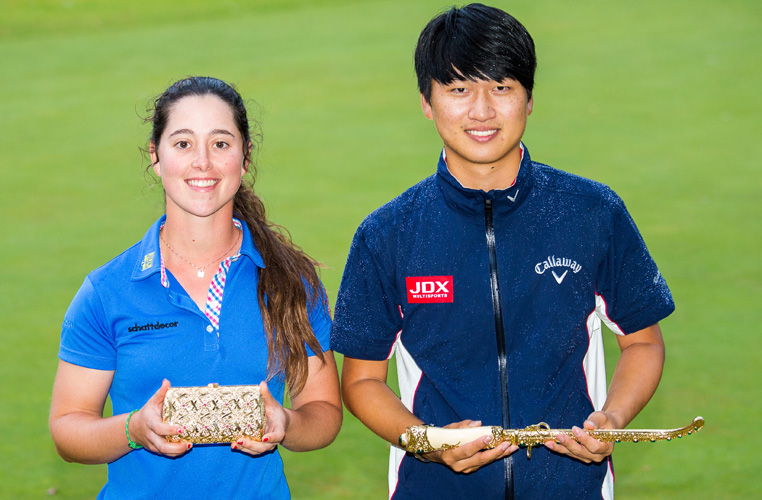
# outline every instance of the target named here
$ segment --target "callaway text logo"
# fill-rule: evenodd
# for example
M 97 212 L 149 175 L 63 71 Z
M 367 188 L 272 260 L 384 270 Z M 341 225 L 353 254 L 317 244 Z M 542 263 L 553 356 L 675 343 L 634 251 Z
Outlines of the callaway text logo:
M 406 277 L 406 283 L 408 303 L 453 303 L 453 276 L 426 276 L 424 277 Z
M 537 274 L 543 274 L 549 269 L 551 269 L 551 273 L 558 284 L 561 284 L 570 269 L 575 274 L 581 270 L 581 265 L 569 258 L 558 258 L 554 256 L 550 256 L 542 262 L 537 263 L 534 269 Z M 552 268 L 564 267 L 568 269 L 562 270 L 558 269 L 558 270 Z

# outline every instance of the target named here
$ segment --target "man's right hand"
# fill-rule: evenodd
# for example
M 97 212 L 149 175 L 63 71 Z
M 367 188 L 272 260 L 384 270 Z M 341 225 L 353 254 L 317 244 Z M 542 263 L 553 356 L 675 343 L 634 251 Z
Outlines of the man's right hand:
M 445 465 L 456 473 L 471 474 L 485 465 L 504 458 L 518 450 L 519 446 L 504 442 L 493 449 L 486 448 L 493 436 L 486 435 L 473 441 L 447 450 L 434 451 L 420 455 L 425 459 Z M 478 427 L 482 425 L 481 421 L 466 420 L 450 424 L 444 428 L 455 428 Z

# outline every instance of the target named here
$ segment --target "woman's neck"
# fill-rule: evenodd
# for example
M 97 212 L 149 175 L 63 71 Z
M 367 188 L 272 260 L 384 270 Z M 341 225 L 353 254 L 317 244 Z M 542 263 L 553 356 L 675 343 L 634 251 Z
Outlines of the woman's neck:
M 185 212 L 177 213 L 168 209 L 166 219 L 162 232 L 162 238 L 176 251 L 192 262 L 205 261 L 219 256 L 239 239 L 239 231 L 232 222 L 232 206 L 230 210 L 221 210 L 214 214 L 206 217 L 196 217 Z

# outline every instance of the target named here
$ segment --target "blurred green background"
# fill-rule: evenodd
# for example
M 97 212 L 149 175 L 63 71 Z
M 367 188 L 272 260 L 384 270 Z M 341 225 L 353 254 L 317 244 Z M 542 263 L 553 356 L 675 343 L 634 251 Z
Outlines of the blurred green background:
M 62 315 L 86 274 L 135 242 L 162 211 L 161 190 L 146 183 L 141 148 L 149 131 L 141 120 L 152 97 L 183 75 L 212 75 L 236 84 L 262 125 L 264 140 L 258 155 L 258 190 L 268 202 L 271 218 L 289 229 L 295 241 L 327 266 L 321 274 L 333 304 L 353 231 L 366 214 L 433 172 L 441 144 L 434 128 L 421 114 L 411 55 L 421 27 L 449 4 L 441 0 L 317 0 L 187 1 L 0 0 L 0 214 L 3 233 L 0 239 L 0 313 L 4 319 L 0 355 L 0 498 L 94 498 L 105 480 L 105 466 L 68 465 L 56 455 L 46 427 Z M 701 499 L 762 497 L 758 475 L 761 353 L 762 245 L 762 124 L 762 3 L 755 0 L 691 0 L 622 2 L 517 0 L 492 2 L 522 20 L 536 41 L 539 61 L 534 108 L 525 138 L 533 159 L 609 184 L 624 198 L 675 296 L 677 312 L 661 324 L 669 352 L 660 390 L 631 427 L 683 426 L 699 413 L 707 419 L 704 432 L 678 443 L 619 445 L 615 452 L 617 496 L 628 499 Z M 385 499 L 388 446 L 348 415 L 337 441 L 325 450 L 304 454 L 284 453 L 293 497 L 308 499 Z M 607 349 L 615 355 L 616 343 L 609 334 Z

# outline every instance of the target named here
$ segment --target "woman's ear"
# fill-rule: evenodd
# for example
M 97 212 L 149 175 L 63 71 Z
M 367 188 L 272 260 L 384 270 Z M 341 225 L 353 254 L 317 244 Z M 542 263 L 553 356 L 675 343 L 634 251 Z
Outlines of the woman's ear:
M 244 159 L 243 166 L 243 172 L 244 174 L 248 172 L 249 168 L 251 155 L 252 151 L 252 143 L 253 142 L 249 141 L 247 147 L 247 153 Z
M 158 156 L 154 142 L 149 142 L 149 153 L 154 171 L 157 176 L 161 177 L 161 170 Z

